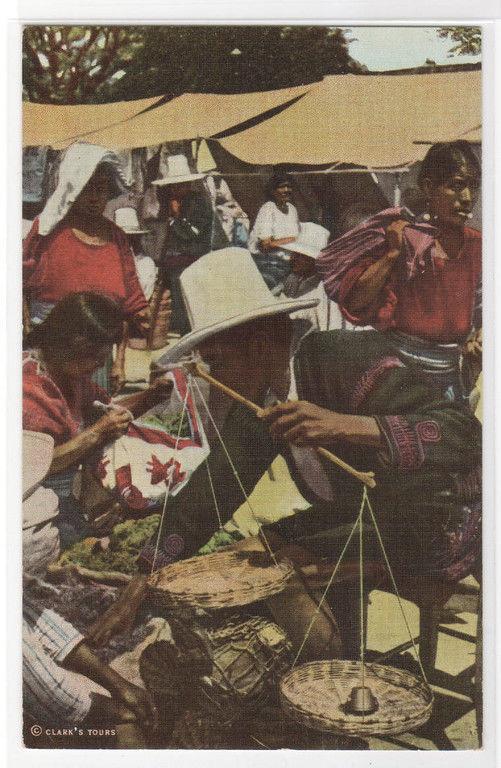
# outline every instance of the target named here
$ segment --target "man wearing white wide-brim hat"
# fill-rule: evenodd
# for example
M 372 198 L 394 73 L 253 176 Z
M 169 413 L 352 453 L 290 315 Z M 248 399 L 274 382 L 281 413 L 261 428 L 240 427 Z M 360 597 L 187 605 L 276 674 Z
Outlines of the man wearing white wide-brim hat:
M 353 524 L 359 514 L 363 488 L 358 478 L 319 458 L 313 448 L 328 447 L 353 468 L 376 472 L 377 484 L 370 494 L 393 569 L 416 575 L 438 575 L 447 581 L 459 580 L 478 567 L 480 546 L 481 482 L 481 426 L 466 406 L 446 399 L 433 380 L 402 357 L 389 338 L 379 332 L 334 330 L 306 335 L 295 357 L 294 366 L 300 400 L 269 405 L 260 418 L 242 404 L 228 402 L 219 430 L 221 443 L 213 442 L 209 459 L 211 480 L 204 465 L 195 470 L 187 486 L 168 502 L 158 535 L 137 561 L 142 572 L 194 555 L 218 527 L 211 486 L 216 492 L 220 520 L 225 523 L 242 503 L 242 485 L 248 496 L 279 452 L 287 459 L 293 478 L 301 493 L 315 507 L 272 524 L 268 530 L 290 545 L 301 545 L 301 565 L 335 560 L 340 545 L 339 524 Z M 192 329 L 160 359 L 163 364 L 176 363 L 197 348 L 214 376 L 263 408 L 270 390 L 280 397 L 287 371 L 291 331 L 288 313 L 307 307 L 312 299 L 275 298 L 265 291 L 263 278 L 244 249 L 228 249 L 207 255 L 183 274 L 182 287 Z M 130 617 L 131 600 L 127 593 L 97 635 L 104 640 L 123 617 Z M 301 613 L 296 601 L 284 612 L 292 617 L 297 645 L 309 611 Z M 363 550 L 381 555 L 376 539 Z M 312 657 L 321 651 L 325 638 L 309 651 Z M 231 268 L 241 279 L 232 281 Z
M 167 156 L 160 178 L 153 181 L 161 206 L 161 216 L 165 215 L 167 225 L 166 236 L 161 255 L 162 266 L 167 272 L 172 304 L 171 328 L 182 335 L 190 331 L 180 292 L 179 277 L 183 270 L 192 264 L 201 256 L 213 249 L 215 240 L 215 229 L 219 221 L 216 216 L 208 193 L 201 183 L 207 174 L 192 171 L 186 156 L 182 154 Z
M 196 351 L 209 366 L 213 376 L 260 406 L 286 396 L 288 388 L 292 325 L 289 314 L 318 304 L 317 298 L 292 299 L 272 296 L 248 251 L 240 248 L 227 248 L 207 254 L 183 272 L 180 278 L 182 293 L 192 330 L 182 338 L 159 359 L 159 365 L 176 365 Z M 268 427 L 245 407 L 234 403 L 216 390 L 211 390 L 209 401 L 211 415 L 220 430 L 222 443 L 213 434 L 208 464 L 217 484 L 215 491 L 221 502 L 225 519 L 229 518 L 243 500 L 240 481 L 249 494 L 279 451 L 271 439 Z M 183 511 L 173 498 L 169 500 L 160 531 L 142 551 L 138 561 L 140 571 L 146 574 L 175 560 L 194 554 L 218 527 L 213 500 L 209 511 L 208 501 L 213 498 L 207 485 L 207 468 L 203 466 L 194 483 L 189 482 Z M 146 575 L 135 578 L 114 607 L 94 627 L 92 638 L 96 644 L 107 642 L 112 633 L 126 626 L 142 599 L 140 582 L 147 588 Z M 339 638 L 332 628 L 335 619 L 328 620 L 319 618 L 305 652 L 316 658 L 339 653 Z M 316 605 L 299 584 L 294 584 L 294 592 L 302 595 L 302 619 L 296 612 L 291 626 L 284 626 L 289 631 L 299 633 L 310 621 Z M 228 461 L 227 450 L 239 476 L 238 482 L 231 471 L 227 478 Z M 282 612 L 280 624 L 288 624 Z M 171 516 L 171 501 L 175 505 Z

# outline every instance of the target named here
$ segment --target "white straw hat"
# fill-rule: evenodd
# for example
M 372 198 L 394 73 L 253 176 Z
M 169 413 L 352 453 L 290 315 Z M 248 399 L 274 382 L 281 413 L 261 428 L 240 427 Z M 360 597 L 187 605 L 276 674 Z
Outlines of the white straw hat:
M 191 172 L 186 156 L 182 154 L 167 156 L 167 172 L 165 176 L 152 182 L 154 185 L 161 186 L 172 184 L 176 184 L 194 181 L 204 178 L 206 173 L 195 173 Z
M 115 219 L 115 224 L 123 230 L 127 234 L 145 234 L 150 231 L 147 229 L 141 229 L 138 219 L 136 209 L 132 207 L 117 208 L 114 215 Z
M 319 257 L 321 251 L 326 247 L 330 233 L 327 229 L 317 224 L 310 222 L 300 223 L 299 233 L 295 240 L 281 246 L 284 250 L 300 253 L 315 259 Z
M 23 455 L 22 465 L 23 469 L 22 485 L 23 499 L 30 495 L 36 487 L 45 477 L 50 467 L 52 461 L 54 445 L 54 440 L 50 435 L 26 430 L 23 430 L 23 441 L 22 445 Z
M 184 336 L 158 360 L 159 366 L 178 361 L 204 340 L 220 332 L 255 319 L 282 313 L 289 313 L 318 305 L 319 298 L 289 299 L 278 299 L 270 292 L 249 251 L 235 246 L 207 253 L 181 273 L 180 281 L 183 298 L 192 330 Z

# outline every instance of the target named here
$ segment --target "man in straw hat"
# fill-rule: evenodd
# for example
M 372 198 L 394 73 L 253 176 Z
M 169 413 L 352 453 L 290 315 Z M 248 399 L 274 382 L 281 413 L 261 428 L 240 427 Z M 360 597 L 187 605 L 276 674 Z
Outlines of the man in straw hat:
M 292 328 L 289 313 L 317 305 L 318 298 L 294 299 L 274 297 L 266 286 L 249 252 L 239 248 L 227 248 L 206 255 L 184 271 L 180 279 L 182 293 L 192 330 L 178 341 L 159 361 L 161 365 L 177 363 L 197 349 L 213 375 L 238 391 L 252 401 L 264 407 L 271 392 L 282 397 L 287 393 Z M 224 446 L 216 440 L 212 440 L 210 467 L 216 479 L 222 473 L 228 450 L 245 490 L 249 493 L 279 452 L 270 439 L 268 427 L 243 406 L 234 403 L 215 389 L 210 395 L 211 414 L 221 432 Z M 178 511 L 188 529 L 183 531 L 162 522 L 159 548 L 155 536 L 140 554 L 140 569 L 145 573 L 196 552 L 217 527 L 213 505 L 209 515 L 206 479 L 208 470 L 204 467 L 193 487 L 185 498 L 189 505 L 185 513 Z M 90 637 L 97 643 L 106 642 L 112 632 L 129 625 L 142 598 L 138 585 L 144 577 L 135 579 L 114 608 L 97 623 Z M 274 606 L 281 624 L 293 635 L 298 648 L 301 634 L 316 609 L 316 604 L 298 581 L 292 586 L 297 607 L 293 623 L 287 621 L 289 598 L 277 597 Z M 339 654 L 339 641 L 334 619 L 326 607 L 306 649 L 312 657 L 322 658 L 326 653 Z M 225 519 L 243 502 L 242 490 L 231 474 L 232 481 L 224 488 L 217 482 L 216 494 L 221 495 Z M 200 520 L 193 514 L 202 498 L 204 507 Z M 165 519 L 170 521 L 170 499 Z
M 481 426 L 466 405 L 448 400 L 431 377 L 402 358 L 383 335 L 374 331 L 336 331 L 308 334 L 295 357 L 295 373 L 300 400 L 269 406 L 260 419 L 242 404 L 227 405 L 220 432 L 225 447 L 214 443 L 209 462 L 221 519 L 226 522 L 242 502 L 242 492 L 225 455 L 227 450 L 248 495 L 279 452 L 285 456 L 300 492 L 314 505 L 313 510 L 296 514 L 266 528 L 267 536 L 274 534 L 289 547 L 289 553 L 302 565 L 336 561 L 335 552 L 346 542 L 347 530 L 339 532 L 339 524 L 352 524 L 360 510 L 362 487 L 360 480 L 320 458 L 311 448 L 330 447 L 346 462 L 361 471 L 375 470 L 378 483 L 370 494 L 392 567 L 408 574 L 431 574 L 452 583 L 476 569 L 480 551 L 481 479 Z M 270 385 L 278 396 L 287 369 L 290 334 L 289 312 L 309 305 L 309 300 L 275 299 L 263 290 L 264 283 L 247 252 L 238 248 L 212 253 L 184 273 L 182 287 L 193 330 L 170 349 L 162 359 L 163 364 L 176 362 L 196 348 L 211 366 L 213 376 L 261 406 L 265 405 Z M 144 570 L 194 555 L 214 531 L 214 507 L 206 466 L 195 470 L 189 483 L 167 506 L 159 535 L 139 560 Z M 293 633 L 298 644 L 308 623 L 308 611 L 298 612 L 296 603 L 280 608 L 283 617 L 294 615 Z M 116 617 L 97 634 L 106 638 Z M 241 277 L 236 285 L 228 275 L 233 271 Z M 309 655 L 327 651 L 320 643 Z
M 165 169 L 160 178 L 153 181 L 160 199 L 161 209 L 165 210 L 167 223 L 166 237 L 161 256 L 162 266 L 167 270 L 172 301 L 172 310 L 171 327 L 182 335 L 190 330 L 181 295 L 179 278 L 183 270 L 214 247 L 214 228 L 216 224 L 215 217 L 209 194 L 200 188 L 199 183 L 205 178 L 206 174 L 191 171 L 186 155 L 177 154 L 167 157 Z

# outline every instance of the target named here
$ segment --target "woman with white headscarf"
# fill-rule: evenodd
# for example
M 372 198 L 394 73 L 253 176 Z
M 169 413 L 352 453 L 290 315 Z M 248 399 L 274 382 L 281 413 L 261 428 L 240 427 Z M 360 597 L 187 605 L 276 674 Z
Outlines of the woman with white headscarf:
M 46 204 L 23 243 L 23 268 L 24 298 L 32 325 L 42 323 L 56 303 L 70 293 L 81 291 L 92 291 L 106 295 L 118 302 L 126 318 L 143 334 L 149 329 L 149 307 L 138 280 L 133 256 L 126 234 L 103 215 L 106 204 L 115 194 L 119 180 L 119 169 L 116 156 L 105 148 L 87 144 L 75 144 L 68 149 L 61 163 L 57 188 Z

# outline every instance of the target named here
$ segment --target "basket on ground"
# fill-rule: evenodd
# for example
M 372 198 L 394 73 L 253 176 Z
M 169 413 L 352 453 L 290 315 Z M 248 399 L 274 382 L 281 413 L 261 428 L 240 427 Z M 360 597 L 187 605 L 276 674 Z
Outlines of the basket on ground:
M 350 713 L 346 705 L 354 686 L 361 686 L 361 661 L 331 660 L 303 664 L 287 673 L 280 682 L 280 696 L 282 705 L 286 713 L 295 720 L 312 729 L 351 736 L 399 734 L 412 730 L 425 723 L 431 715 L 433 696 L 427 684 L 407 672 L 380 664 L 368 663 L 364 664 L 364 684 L 370 688 L 378 703 L 378 709 L 372 714 L 363 716 Z
M 149 584 L 156 598 L 169 608 L 180 606 L 190 606 L 210 609 L 227 608 L 245 605 L 268 597 L 281 591 L 293 573 L 293 568 L 290 562 L 284 560 L 268 567 L 256 567 L 238 553 L 233 551 L 220 551 L 212 554 L 192 558 L 169 565 L 152 574 L 149 580 Z

